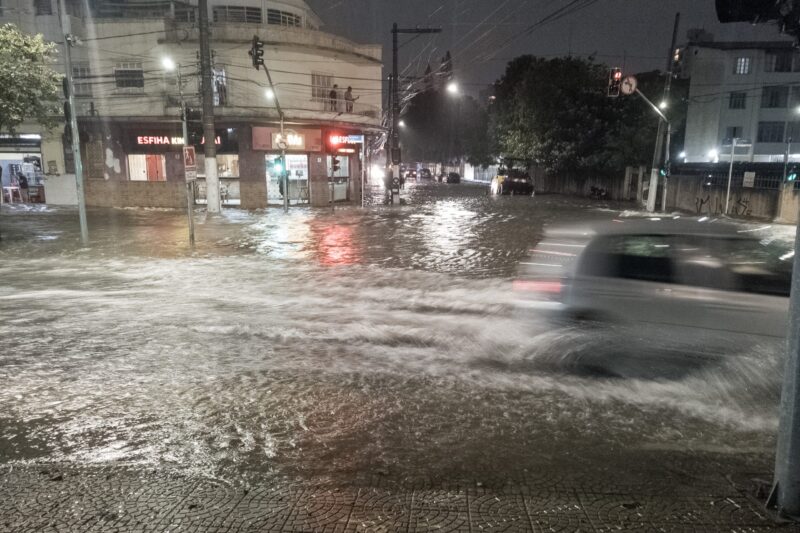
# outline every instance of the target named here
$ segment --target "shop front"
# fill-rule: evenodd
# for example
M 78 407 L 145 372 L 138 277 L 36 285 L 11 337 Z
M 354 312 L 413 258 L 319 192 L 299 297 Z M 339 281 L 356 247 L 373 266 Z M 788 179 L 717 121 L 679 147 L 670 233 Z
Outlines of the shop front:
M 266 191 L 266 204 L 271 205 L 282 205 L 284 195 L 281 173 L 288 172 L 288 199 L 290 205 L 305 204 L 324 206 L 332 202 L 351 201 L 360 194 L 353 187 L 360 168 L 359 162 L 363 144 L 363 136 L 339 131 L 320 128 L 284 128 L 283 135 L 278 127 L 252 127 L 252 148 L 254 152 L 264 152 Z M 280 157 L 285 152 L 285 161 Z
M 278 127 L 252 127 L 252 151 L 264 152 L 266 189 L 266 201 L 268 205 L 282 205 L 284 200 L 284 188 L 282 176 L 286 171 L 288 186 L 287 194 L 290 205 L 312 204 L 314 184 L 324 177 L 322 146 L 322 133 L 320 129 L 306 128 L 284 128 L 283 135 Z M 285 158 L 281 157 L 285 152 Z
M 16 136 L 0 135 L 0 182 L 2 182 L 2 198 L 4 202 L 23 200 L 23 193 L 20 189 L 20 176 L 24 176 L 29 188 L 24 195 L 25 200 L 33 202 L 44 202 L 44 175 L 42 163 L 41 144 L 41 136 L 37 134 L 21 134 Z

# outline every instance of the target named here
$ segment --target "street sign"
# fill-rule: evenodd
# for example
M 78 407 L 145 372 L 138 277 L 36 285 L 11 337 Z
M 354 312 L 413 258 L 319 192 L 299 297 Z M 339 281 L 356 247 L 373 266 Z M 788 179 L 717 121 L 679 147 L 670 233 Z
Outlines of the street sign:
M 744 173 L 743 183 L 743 187 L 752 188 L 754 187 L 756 172 L 753 172 L 749 171 Z
M 196 180 L 197 176 L 196 157 L 195 148 L 192 146 L 183 146 L 183 154 L 185 173 L 185 178 L 187 182 Z
M 638 79 L 634 76 L 628 76 L 623 79 L 621 84 L 620 89 L 623 95 L 630 95 L 634 94 L 638 86 Z

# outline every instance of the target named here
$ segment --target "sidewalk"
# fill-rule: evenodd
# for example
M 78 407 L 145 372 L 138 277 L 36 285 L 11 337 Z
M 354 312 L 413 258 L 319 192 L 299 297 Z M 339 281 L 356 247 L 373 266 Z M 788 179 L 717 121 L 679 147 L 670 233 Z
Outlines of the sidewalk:
M 629 467 L 624 471 L 612 462 L 601 468 L 562 474 L 560 469 L 544 469 L 539 472 L 520 472 L 516 479 L 454 482 L 420 478 L 393 481 L 385 472 L 361 483 L 338 486 L 326 480 L 306 481 L 291 480 L 254 482 L 249 489 L 233 487 L 218 481 L 151 468 L 118 466 L 81 467 L 52 465 L 3 466 L 0 472 L 0 532 L 11 533 L 50 531 L 155 532 L 328 531 L 332 532 L 381 531 L 719 531 L 753 532 L 768 531 L 800 531 L 800 526 L 774 523 L 755 498 L 755 478 L 771 478 L 729 470 L 743 467 L 740 455 L 729 465 L 724 457 L 667 453 L 672 457 L 668 468 L 654 468 L 647 456 L 663 458 L 665 452 L 648 452 L 639 457 L 618 458 Z

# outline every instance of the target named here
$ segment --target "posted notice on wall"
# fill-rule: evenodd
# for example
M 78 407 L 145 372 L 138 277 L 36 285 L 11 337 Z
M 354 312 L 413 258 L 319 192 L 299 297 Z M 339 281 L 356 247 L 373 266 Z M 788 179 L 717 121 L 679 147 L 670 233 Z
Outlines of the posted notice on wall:
M 757 173 L 750 171 L 744 173 L 743 183 L 743 187 L 752 188 L 754 187 L 755 178 Z

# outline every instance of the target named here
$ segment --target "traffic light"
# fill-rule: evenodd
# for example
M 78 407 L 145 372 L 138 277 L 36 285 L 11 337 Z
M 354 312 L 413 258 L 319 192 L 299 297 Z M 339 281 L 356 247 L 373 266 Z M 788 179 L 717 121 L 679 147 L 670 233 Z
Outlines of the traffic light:
M 797 179 L 797 168 L 796 166 L 792 166 L 790 170 L 788 171 L 787 176 L 787 181 L 792 182 L 796 181 Z
M 608 93 L 608 97 L 619 97 L 623 75 L 621 68 L 611 68 L 609 72 Z
M 263 58 L 264 52 L 263 47 L 263 43 L 258 37 L 254 35 L 252 41 L 251 50 L 248 52 L 251 57 L 253 67 L 259 70 L 261 65 L 263 65 Z
M 340 161 L 338 157 L 336 156 L 332 156 L 332 160 L 331 164 L 332 168 L 332 174 L 336 174 L 339 171 L 340 167 Z

